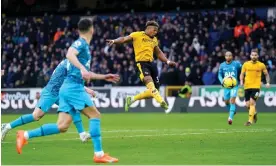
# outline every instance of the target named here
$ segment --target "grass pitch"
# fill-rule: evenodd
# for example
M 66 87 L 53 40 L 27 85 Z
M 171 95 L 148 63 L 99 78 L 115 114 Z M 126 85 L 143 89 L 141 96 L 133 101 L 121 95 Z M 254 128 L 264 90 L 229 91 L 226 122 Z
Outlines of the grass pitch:
M 269 164 L 276 164 L 276 128 L 275 113 L 260 113 L 258 124 L 248 127 L 242 125 L 247 119 L 247 113 L 239 113 L 236 115 L 232 126 L 227 125 L 227 113 L 212 113 L 164 114 L 158 113 L 154 114 L 148 113 L 122 113 L 120 114 L 102 114 L 102 128 L 103 144 L 104 150 L 114 156 L 119 158 L 119 164 L 179 164 L 256 164 L 260 165 Z M 72 124 L 68 133 L 40 138 L 35 138 L 29 141 L 29 144 L 25 146 L 21 155 L 16 154 L 15 142 L 16 130 L 21 129 L 33 129 L 45 123 L 55 123 L 58 115 L 47 115 L 40 121 L 29 124 L 11 131 L 2 144 L 2 165 L 9 165 L 87 165 L 94 164 L 92 160 L 93 154 L 93 147 L 90 142 L 84 144 L 80 142 L 76 130 Z M 18 115 L 2 115 L 2 122 L 8 122 L 18 117 Z M 88 129 L 88 121 L 83 117 L 86 131 Z

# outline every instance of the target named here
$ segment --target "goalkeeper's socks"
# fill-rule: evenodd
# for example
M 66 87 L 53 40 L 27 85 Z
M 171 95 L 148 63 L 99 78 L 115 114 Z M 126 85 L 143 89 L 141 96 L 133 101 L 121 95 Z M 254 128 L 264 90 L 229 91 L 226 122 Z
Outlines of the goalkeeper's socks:
M 151 91 L 149 89 L 145 90 L 145 91 L 140 93 L 136 95 L 132 98 L 132 102 L 134 102 L 138 100 L 150 98 L 152 95 L 151 96 Z
M 154 83 L 152 82 L 150 82 L 146 85 L 147 87 L 150 91 L 151 92 L 151 96 L 159 103 L 161 104 L 164 100 L 161 96 L 159 92 L 155 87 Z
M 100 119 L 98 118 L 94 118 L 89 120 L 89 124 L 90 136 L 91 134 L 92 141 L 94 148 L 95 155 L 98 157 L 102 157 L 104 153 L 103 154 L 102 143 L 101 132 L 100 123 Z
M 27 139 L 31 138 L 44 136 L 56 134 L 60 133 L 59 129 L 58 128 L 57 124 L 53 123 L 55 124 L 46 124 L 42 126 L 39 128 L 33 130 L 27 131 L 24 133 L 25 138 Z
M 249 122 L 253 123 L 254 117 L 256 110 L 255 106 L 250 106 L 249 115 Z
M 229 118 L 232 119 L 234 118 L 234 116 L 236 109 L 236 105 L 234 104 L 230 104 Z
M 28 114 L 24 115 L 15 120 L 10 123 L 10 126 L 12 129 L 16 127 L 21 126 L 25 124 L 31 123 L 31 122 L 35 121 L 33 115 L 34 114 Z

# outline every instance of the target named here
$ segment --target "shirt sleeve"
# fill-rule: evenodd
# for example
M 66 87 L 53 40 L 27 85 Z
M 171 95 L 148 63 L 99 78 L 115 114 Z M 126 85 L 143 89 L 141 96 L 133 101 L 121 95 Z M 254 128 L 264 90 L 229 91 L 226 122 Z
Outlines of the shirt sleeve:
M 242 66 L 242 65 L 238 60 L 237 63 L 237 69 L 240 70 L 241 70 Z
M 155 36 L 155 47 L 159 45 L 158 40 Z
M 74 42 L 71 46 L 73 48 L 74 48 L 79 52 L 81 52 L 81 49 L 82 51 L 84 44 L 80 41 L 78 40 Z
M 220 65 L 218 74 L 218 78 L 221 84 L 222 84 L 223 78 L 222 74 L 223 76 L 222 65 Z
M 139 32 L 134 32 L 132 33 L 128 36 L 132 37 L 133 40 L 137 39 L 138 35 L 139 37 Z
M 262 69 L 263 73 L 268 73 L 267 69 L 264 63 L 262 63 Z
M 245 73 L 246 71 L 246 63 L 244 63 L 242 67 L 241 73 Z

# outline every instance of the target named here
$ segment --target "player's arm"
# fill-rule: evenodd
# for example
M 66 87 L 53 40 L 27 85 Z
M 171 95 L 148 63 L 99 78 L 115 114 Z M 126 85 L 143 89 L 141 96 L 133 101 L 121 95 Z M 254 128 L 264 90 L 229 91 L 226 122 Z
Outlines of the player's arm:
M 223 74 L 221 65 L 220 65 L 218 74 L 218 78 L 221 84 L 223 85 L 223 75 L 222 77 Z
M 159 59 L 163 62 L 168 64 L 170 66 L 176 66 L 176 63 L 167 59 L 165 55 L 161 50 L 159 47 L 160 46 L 155 46 L 154 49 L 154 51 L 158 58 Z
M 270 77 L 265 65 L 263 65 L 263 69 L 262 72 L 264 73 L 266 81 L 266 87 L 269 88 L 270 86 Z
M 129 42 L 133 40 L 133 39 L 130 35 L 128 36 L 120 37 L 116 39 L 111 40 L 113 39 L 108 39 L 105 41 L 107 41 L 109 45 L 116 44 L 121 44 Z
M 237 75 L 240 75 L 241 73 L 242 65 L 238 60 L 237 62 Z
M 110 82 L 116 83 L 120 80 L 120 76 L 117 74 L 97 74 L 93 72 L 90 72 L 90 78 L 94 80 L 104 80 Z
M 243 64 L 242 69 L 240 75 L 240 83 L 242 87 L 244 83 L 244 77 L 246 70 L 246 64 Z
M 95 92 L 91 89 L 85 86 L 86 87 L 84 87 L 86 92 L 92 97 L 95 97 L 96 96 Z
M 86 69 L 80 62 L 77 57 L 77 56 L 79 53 L 79 51 L 73 47 L 70 47 L 67 52 L 66 57 L 69 61 L 71 63 L 76 67 L 81 70 L 82 75 L 84 79 L 89 79 L 89 75 L 90 76 L 88 71 Z

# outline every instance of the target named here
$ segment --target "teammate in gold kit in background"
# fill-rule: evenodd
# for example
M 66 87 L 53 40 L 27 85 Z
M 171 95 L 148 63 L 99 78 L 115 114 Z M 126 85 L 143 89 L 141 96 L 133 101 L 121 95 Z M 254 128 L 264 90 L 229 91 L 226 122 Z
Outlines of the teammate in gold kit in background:
M 270 86 L 270 78 L 267 70 L 265 65 L 262 62 L 258 61 L 258 53 L 256 50 L 252 50 L 250 55 L 251 59 L 251 60 L 244 63 L 242 67 L 242 70 L 240 76 L 240 83 L 242 87 L 244 84 L 245 93 L 245 97 L 246 105 L 249 110 L 249 118 L 248 122 L 245 123 L 246 126 L 250 126 L 253 122 L 256 123 L 257 119 L 256 102 L 258 98 L 260 93 L 261 83 L 262 73 L 264 73 L 266 80 L 266 87 L 269 88 Z M 245 79 L 244 77 L 245 74 Z
M 132 41 L 134 49 L 135 55 L 135 59 L 138 73 L 141 81 L 143 81 L 147 88 L 147 90 L 133 97 L 127 97 L 125 104 L 125 111 L 128 111 L 131 104 L 136 101 L 142 99 L 153 98 L 159 103 L 160 103 L 162 108 L 168 109 L 168 106 L 164 99 L 161 96 L 158 90 L 159 88 L 159 83 L 157 67 L 153 62 L 154 60 L 153 54 L 155 53 L 160 60 L 164 62 L 170 66 L 176 66 L 176 63 L 168 60 L 164 54 L 158 46 L 158 41 L 156 37 L 158 30 L 159 26 L 157 22 L 153 21 L 149 21 L 146 23 L 146 27 L 145 31 L 132 32 L 129 36 L 121 37 L 114 40 L 107 40 L 109 45 L 116 44 L 120 44 Z

